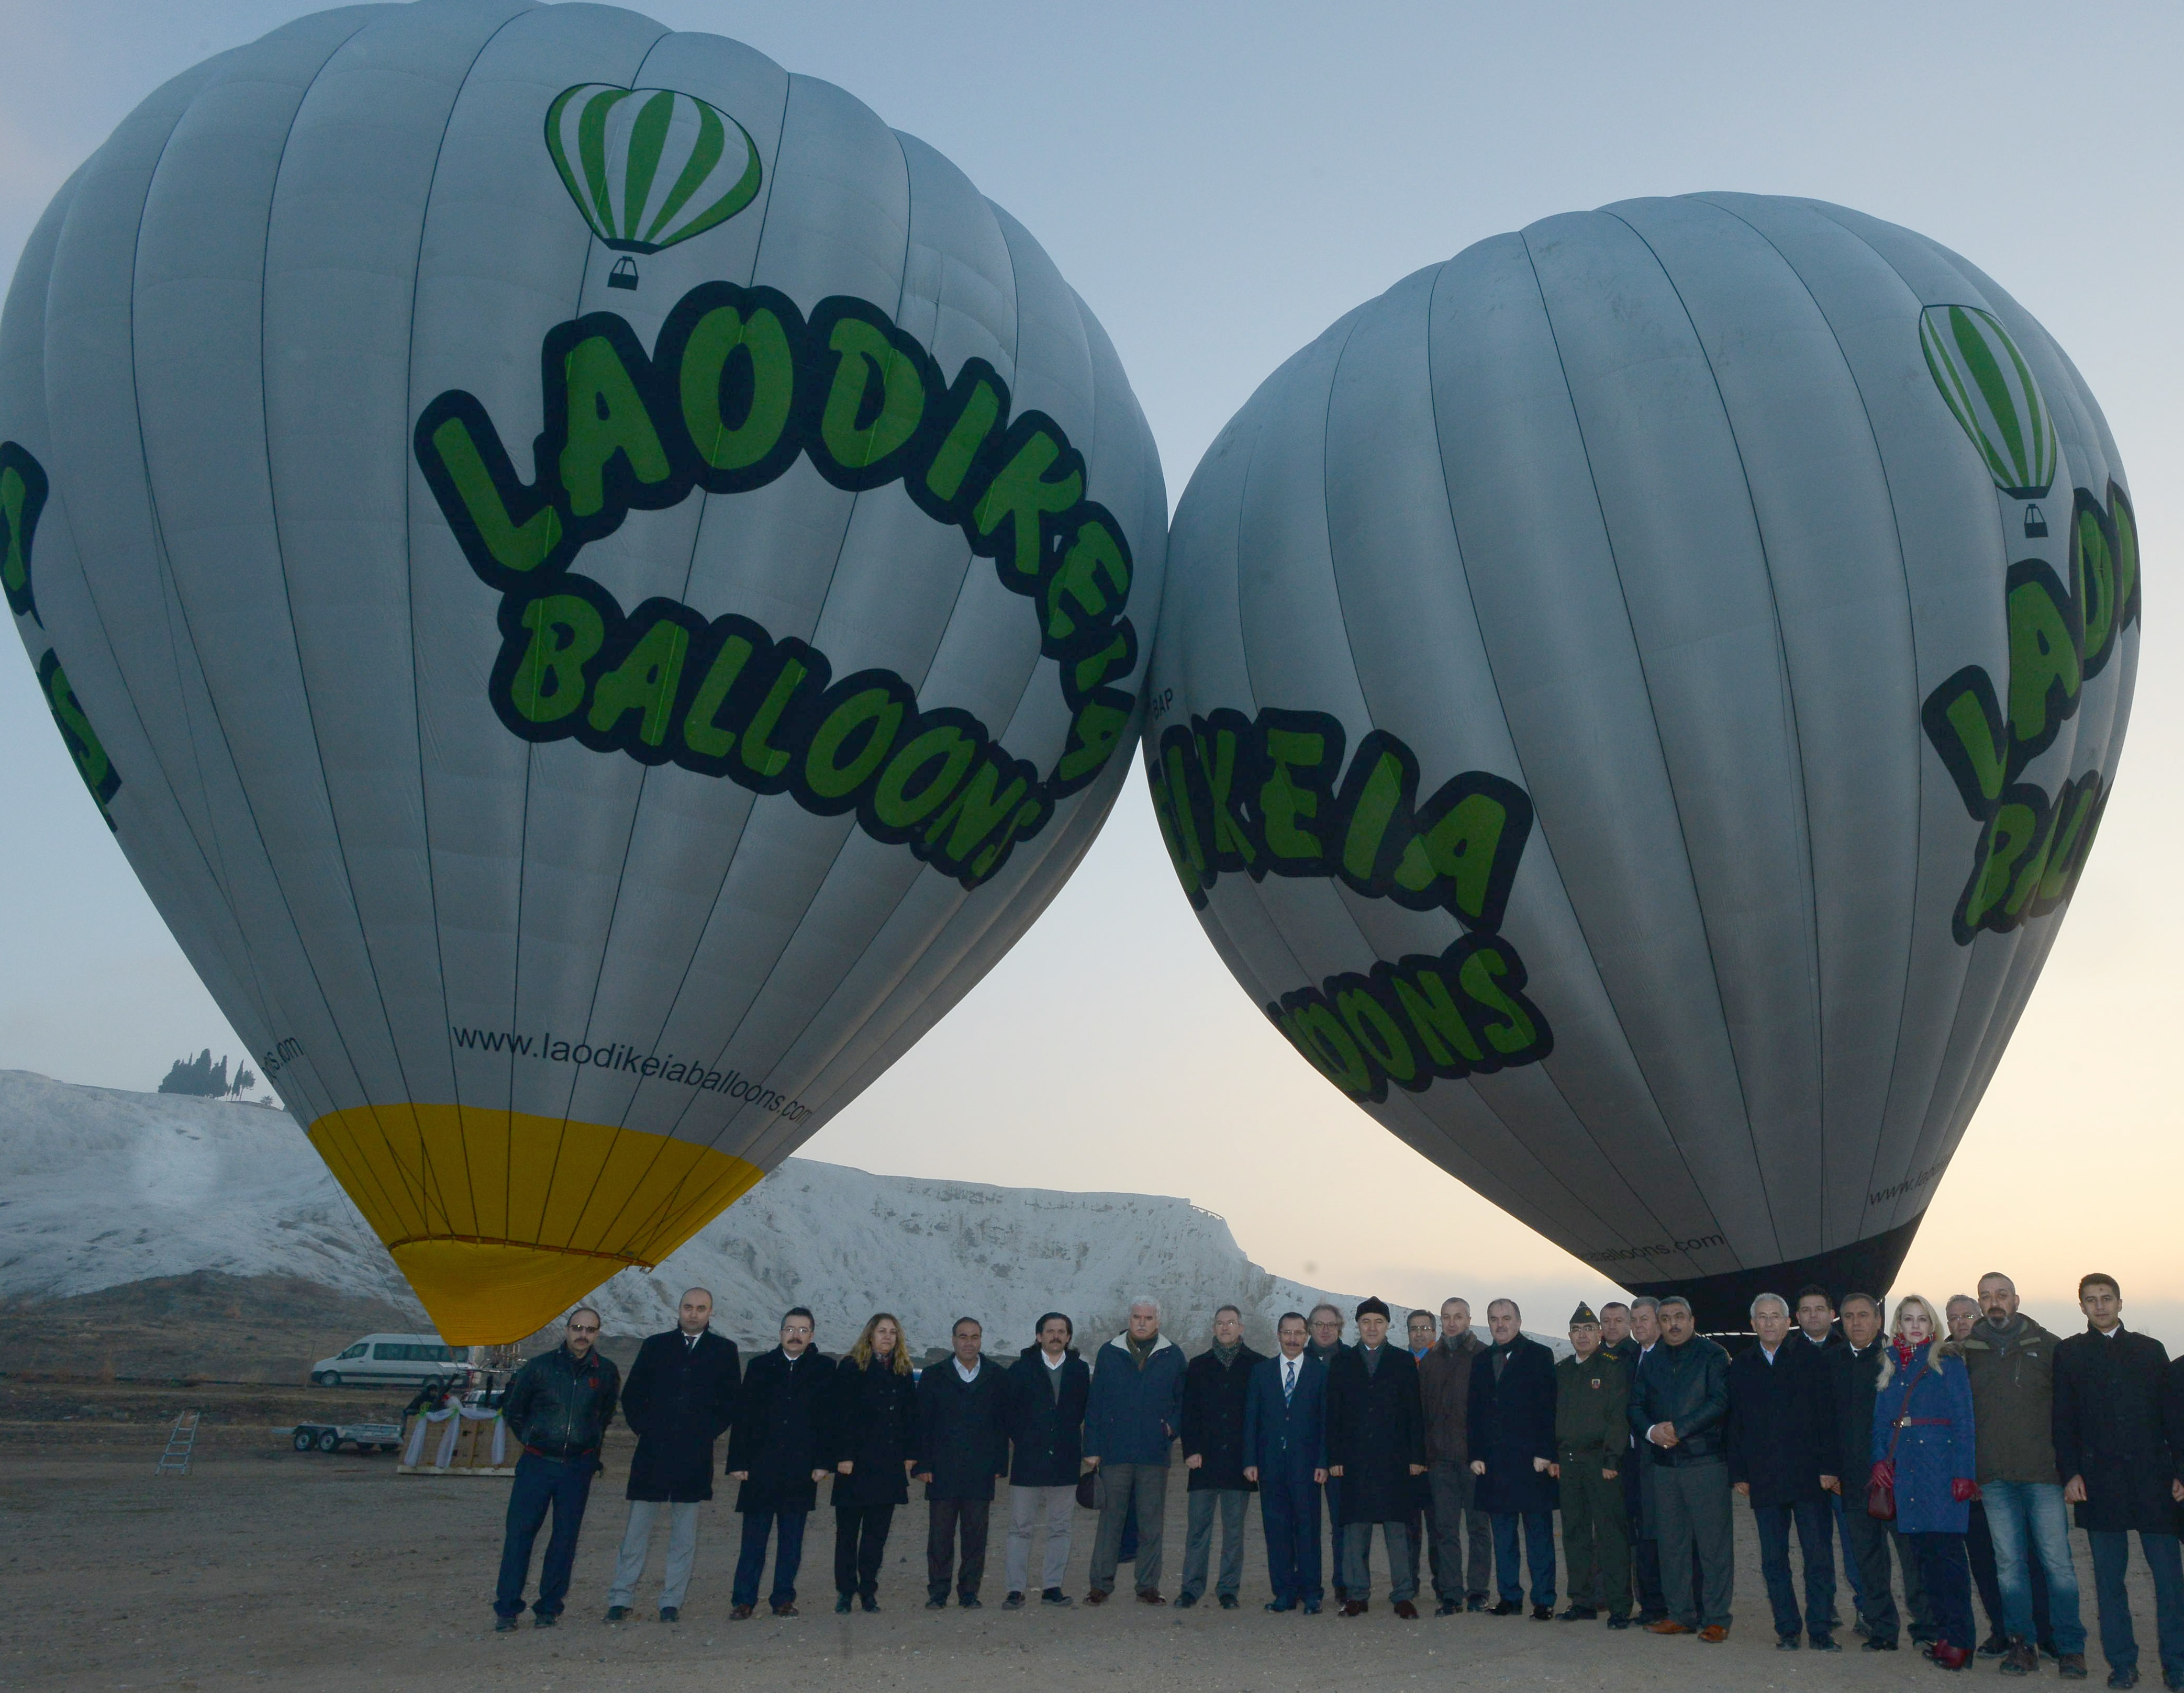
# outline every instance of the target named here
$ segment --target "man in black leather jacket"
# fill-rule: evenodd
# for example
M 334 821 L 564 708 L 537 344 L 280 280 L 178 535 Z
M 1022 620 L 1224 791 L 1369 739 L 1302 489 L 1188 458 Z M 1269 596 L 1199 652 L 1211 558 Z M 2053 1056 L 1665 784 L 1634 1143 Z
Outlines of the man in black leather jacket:
M 522 1445 L 507 1510 L 504 1547 L 494 1607 L 499 1632 L 515 1629 L 537 1534 L 550 1506 L 554 1520 L 533 1610 L 535 1627 L 553 1626 L 563 1607 L 590 1484 L 600 1468 L 599 1449 L 620 1392 L 619 1370 L 596 1349 L 601 1319 L 591 1307 L 580 1307 L 570 1314 L 564 1345 L 528 1361 L 509 1389 L 501 1408 L 504 1423 Z
M 1631 1395 L 1630 1416 L 1634 1434 L 1650 1446 L 1662 1574 L 1670 1615 L 1649 1629 L 1663 1635 L 1697 1632 L 1710 1644 L 1725 1640 L 1731 1620 L 1733 1526 L 1725 1446 L 1729 1358 L 1724 1349 L 1696 1334 L 1689 1302 L 1671 1295 L 1659 1307 L 1662 1340 L 1641 1362 Z M 1701 1568 L 1702 1595 L 1695 1597 L 1691 1579 L 1694 1545 Z

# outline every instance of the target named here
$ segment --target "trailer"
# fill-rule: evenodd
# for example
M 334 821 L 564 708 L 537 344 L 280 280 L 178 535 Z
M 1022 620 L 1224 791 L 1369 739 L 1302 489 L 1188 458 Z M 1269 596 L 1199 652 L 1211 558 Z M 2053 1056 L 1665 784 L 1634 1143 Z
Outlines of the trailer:
M 399 1424 L 389 1423 L 299 1423 L 290 1430 L 292 1448 L 298 1452 L 315 1451 L 330 1455 L 337 1452 L 345 1445 L 354 1446 L 359 1453 L 399 1451 L 403 1431 Z

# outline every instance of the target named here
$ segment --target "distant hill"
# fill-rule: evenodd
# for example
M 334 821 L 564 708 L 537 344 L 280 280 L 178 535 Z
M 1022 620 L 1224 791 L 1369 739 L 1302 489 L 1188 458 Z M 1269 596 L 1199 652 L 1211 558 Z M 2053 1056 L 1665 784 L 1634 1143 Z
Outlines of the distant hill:
M 653 1272 L 623 1271 L 593 1295 L 610 1335 L 632 1337 L 670 1326 L 681 1290 L 697 1283 L 716 1292 L 718 1328 L 741 1341 L 771 1345 L 781 1311 L 796 1303 L 815 1310 L 822 1349 L 840 1351 L 873 1310 L 894 1311 L 918 1352 L 944 1346 L 955 1318 L 971 1314 L 985 1323 L 989 1351 L 1011 1355 L 1029 1342 L 1037 1317 L 1051 1308 L 1069 1312 L 1088 1346 L 1117 1331 L 1129 1299 L 1147 1293 L 1162 1302 L 1167 1333 L 1192 1348 L 1206 1343 L 1216 1306 L 1232 1301 L 1246 1312 L 1248 1339 L 1267 1349 L 1277 1316 L 1329 1296 L 1347 1312 L 1358 1296 L 1330 1295 L 1271 1275 L 1250 1261 L 1222 1217 L 1177 1197 L 1041 1190 L 878 1174 L 793 1158 Z M 287 1278 L 340 1297 L 313 1307 L 313 1335 L 346 1313 L 417 1312 L 415 1301 L 388 1256 L 286 1112 L 236 1102 L 76 1086 L 21 1071 L 0 1071 L 0 1298 L 25 1310 L 69 1300 L 67 1330 L 90 1345 L 103 1314 L 127 1303 L 103 1295 L 142 1284 L 148 1318 L 213 1324 L 231 1308 L 259 1348 L 276 1344 L 268 1311 L 304 1296 Z M 173 1278 L 228 1291 L 176 1303 Z M 39 1346 L 41 1367 L 51 1367 L 62 1333 Z M 222 1278 L 249 1282 L 247 1298 Z

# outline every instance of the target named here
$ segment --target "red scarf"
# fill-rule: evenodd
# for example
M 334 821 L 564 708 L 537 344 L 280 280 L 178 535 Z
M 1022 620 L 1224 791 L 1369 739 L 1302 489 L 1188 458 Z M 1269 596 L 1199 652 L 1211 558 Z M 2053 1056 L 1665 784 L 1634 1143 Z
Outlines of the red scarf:
M 1908 1370 L 1918 1357 L 1921 1348 L 1911 1345 L 1898 1339 L 1892 1344 L 1899 1369 Z

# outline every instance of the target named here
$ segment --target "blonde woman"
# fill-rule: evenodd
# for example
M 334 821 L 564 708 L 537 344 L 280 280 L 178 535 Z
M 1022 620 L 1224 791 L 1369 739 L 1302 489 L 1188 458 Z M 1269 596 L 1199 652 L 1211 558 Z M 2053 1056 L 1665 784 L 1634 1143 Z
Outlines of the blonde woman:
M 1890 1342 L 1880 1367 L 1873 1431 L 1873 1480 L 1892 1485 L 1897 1528 L 1913 1550 L 1941 1639 L 1926 1647 L 1926 1656 L 1943 1669 L 1963 1670 L 1971 1658 L 1974 1637 L 1965 1542 L 1970 1503 L 1976 1498 L 1973 1409 L 1969 1379 L 1962 1358 L 1947 1355 L 1944 1323 L 1930 1301 L 1914 1293 L 1898 1300 Z
M 848 1613 L 858 1600 L 866 1612 L 878 1612 L 877 1582 L 894 1508 L 908 1502 L 907 1479 L 916 1461 L 917 1417 L 910 1350 L 897 1317 L 883 1312 L 870 1317 L 856 1342 L 838 1364 L 831 1428 L 835 1473 L 831 1496 L 837 1520 L 834 1570 L 838 1613 Z

